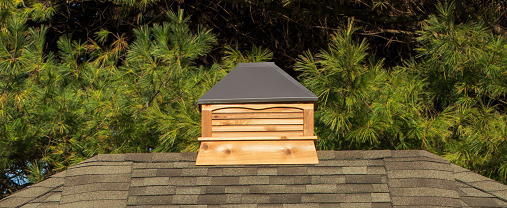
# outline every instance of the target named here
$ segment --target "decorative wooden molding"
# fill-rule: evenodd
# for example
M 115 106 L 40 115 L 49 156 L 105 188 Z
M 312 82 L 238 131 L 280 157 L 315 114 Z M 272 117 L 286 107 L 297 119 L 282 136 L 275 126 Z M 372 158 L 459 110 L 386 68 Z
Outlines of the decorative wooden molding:
M 276 103 L 274 104 L 204 104 L 201 106 L 203 111 L 204 110 L 212 110 L 212 111 L 225 108 L 243 108 L 254 109 L 258 110 L 270 108 L 288 108 L 309 109 L 314 109 L 314 104 L 312 103 L 292 104 L 294 103 Z
M 258 140 L 262 141 L 277 140 L 317 140 L 317 136 L 296 136 L 294 137 L 200 137 L 199 136 L 198 141 L 243 141 Z

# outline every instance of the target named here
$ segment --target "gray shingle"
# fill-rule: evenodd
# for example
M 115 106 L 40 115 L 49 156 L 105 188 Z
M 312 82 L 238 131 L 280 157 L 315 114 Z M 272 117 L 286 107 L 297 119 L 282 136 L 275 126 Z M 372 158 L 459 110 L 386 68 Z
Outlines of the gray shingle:
M 240 194 L 226 194 L 226 202 L 224 203 L 231 204 L 239 204 L 241 203 L 242 195 Z
M 398 206 L 396 205 L 407 206 L 419 206 L 423 205 L 428 206 L 443 206 L 456 207 L 460 207 L 461 203 L 456 199 L 451 198 L 433 197 L 392 197 L 391 201 L 393 205 Z
M 55 187 L 62 186 L 64 182 L 64 179 L 60 177 L 53 177 L 46 179 L 41 182 L 40 182 L 36 184 L 32 185 L 32 187 L 49 187 L 53 188 Z
M 223 168 L 223 172 L 222 175 L 225 176 L 252 176 L 257 175 L 257 168 L 251 168 L 245 167 L 243 168 Z
M 100 154 L 96 156 L 96 160 L 98 161 L 113 162 L 121 162 L 125 161 L 126 154 Z
M 66 176 L 69 177 L 69 176 L 90 175 L 94 175 L 123 174 L 130 174 L 131 172 L 132 166 L 128 165 L 130 166 L 89 166 L 70 169 L 69 169 L 65 172 L 67 172 Z
M 241 176 L 239 179 L 239 183 L 240 185 L 249 184 L 269 184 L 269 176 Z
M 433 170 L 392 170 L 388 171 L 388 177 L 393 179 L 404 178 L 423 178 L 428 179 L 426 178 L 433 179 L 455 180 L 454 179 L 453 174 L 450 173 L 452 172 Z
M 389 150 L 379 150 L 375 151 L 363 151 L 363 158 L 366 159 L 374 159 L 383 158 L 387 158 L 391 157 L 392 154 L 390 153 L 393 151 Z
M 369 167 L 371 166 L 367 167 L 367 174 L 386 175 L 387 173 L 385 167 Z
M 335 159 L 340 160 L 349 160 L 364 159 L 363 151 L 359 150 L 350 150 L 348 151 L 336 151 L 335 154 Z
M 243 194 L 250 193 L 250 186 L 226 186 L 225 189 L 225 193 L 239 193 Z
M 192 168 L 188 169 L 183 169 L 182 172 L 182 176 L 207 176 L 207 173 L 208 169 L 206 168 Z
M 18 192 L 16 196 L 19 197 L 34 198 L 45 194 L 54 188 L 50 187 L 46 187 L 36 186 L 34 187 L 26 188 L 23 190 L 19 192 Z
M 391 203 L 372 203 L 372 208 L 391 208 L 393 207 Z
M 341 184 L 345 183 L 345 176 L 341 175 L 332 175 L 328 176 L 312 176 L 311 179 L 311 184 Z
M 200 195 L 173 195 L 172 198 L 172 204 L 197 204 L 199 196 Z
M 337 185 L 333 184 L 321 184 L 317 185 L 306 185 L 306 193 L 337 193 Z
M 176 187 L 176 195 L 181 195 L 196 194 L 194 195 L 200 194 L 204 194 L 205 190 L 204 190 L 205 188 L 201 186 L 180 186 Z
M 258 168 L 257 173 L 257 175 L 277 175 L 277 168 Z
M 277 172 L 278 175 L 306 175 L 308 174 L 307 169 L 309 168 L 305 167 L 278 167 Z
M 250 188 L 250 193 L 255 193 L 259 194 L 266 193 L 286 193 L 286 185 L 251 185 Z
M 5 198 L 0 201 L 0 207 L 15 207 L 20 206 L 26 203 L 31 200 L 32 200 L 32 198 L 20 197 L 15 196 L 12 196 Z
M 155 205 L 172 204 L 173 202 L 173 196 L 171 195 L 165 196 L 167 195 L 162 195 L 164 196 L 139 196 L 135 197 L 134 204 L 132 205 Z M 129 201 L 130 201 L 132 197 L 129 197 Z
M 236 177 L 212 177 L 211 180 L 211 185 L 238 185 L 239 183 L 240 177 L 234 176 Z
M 125 161 L 142 162 L 152 162 L 153 160 L 153 154 L 149 153 L 129 153 L 125 154 Z
M 424 187 L 417 187 L 415 188 L 391 188 L 391 195 L 394 196 L 419 196 L 438 197 L 459 198 L 459 196 L 457 192 L 453 190 L 449 190 L 436 188 Z
M 335 151 L 318 151 L 317 153 L 319 160 L 327 160 L 334 159 L 335 157 Z
M 197 177 L 197 184 L 195 185 L 212 185 L 212 177 Z
M 477 181 L 479 182 L 467 183 L 470 185 L 476 188 L 489 192 L 497 191 L 506 190 L 506 186 L 497 182 L 492 180 L 487 180 L 489 181 Z
M 371 196 L 372 202 L 390 202 L 391 200 L 390 194 L 388 193 L 371 193 Z
M 88 184 L 96 183 L 111 182 L 113 183 L 118 182 L 127 182 L 131 179 L 129 174 L 114 174 L 112 175 L 89 175 L 69 176 L 65 177 L 64 184 L 66 186 L 70 186 Z
M 336 193 L 369 193 L 373 192 L 373 185 L 371 184 L 337 184 L 336 186 L 337 190 Z
M 161 185 L 165 182 L 166 178 L 168 180 L 168 184 L 165 185 L 185 186 L 193 186 L 197 185 L 197 178 L 193 177 L 162 177 L 164 178 L 160 178 L 160 182 L 157 182 L 157 184 L 161 184 Z
M 78 194 L 68 195 L 63 195 L 61 198 L 61 203 L 67 203 L 83 201 L 104 200 L 126 200 L 128 196 L 128 191 L 96 191 L 94 192 L 86 192 Z
M 301 197 L 302 203 L 330 203 L 345 202 L 345 194 L 306 194 Z
M 315 166 L 333 166 L 344 167 L 363 166 L 368 166 L 368 160 L 362 160 L 359 159 L 355 160 L 328 160 L 320 161 L 318 165 Z
M 428 170 L 438 170 L 449 171 L 453 171 L 453 169 L 448 165 L 449 164 L 426 161 L 412 161 L 408 162 L 386 162 L 385 166 L 387 170 L 419 170 L 423 169 Z
M 227 193 L 225 191 L 225 186 L 205 186 L 201 188 L 205 191 L 204 192 L 203 194 L 223 194 Z
M 270 198 L 268 194 L 251 194 L 249 195 L 242 195 L 242 201 L 240 201 L 244 204 L 264 204 L 269 203 Z
M 383 180 L 382 176 L 378 175 L 345 175 L 345 182 L 348 183 L 368 184 L 376 184 L 383 183 Z
M 95 200 L 91 201 L 79 201 L 71 203 L 63 204 L 57 207 L 66 208 L 75 208 L 77 207 L 82 208 L 86 208 L 105 207 L 125 207 L 126 205 L 126 201 L 124 200 Z
M 336 175 L 343 174 L 343 167 L 308 167 L 307 171 L 308 175 Z
M 178 169 L 180 168 L 176 169 L 158 169 L 156 172 L 156 176 L 166 176 L 170 177 L 175 176 L 181 176 L 182 174 L 182 169 Z
M 134 169 L 133 168 L 131 177 L 152 177 L 157 176 L 157 169 Z
M 484 198 L 468 197 L 464 197 L 460 199 L 468 205 L 468 206 L 477 207 L 501 207 L 500 203 L 502 202 L 495 198 Z
M 507 190 L 504 190 L 500 191 L 495 191 L 489 192 L 499 198 L 504 200 L 507 201 Z
M 475 188 L 459 188 L 460 191 L 462 191 L 463 195 L 460 196 L 480 197 L 494 197 L 491 194 L 481 191 Z
M 357 167 L 342 167 L 343 174 L 368 174 L 367 167 L 365 166 L 361 166 Z
M 419 178 L 403 178 L 399 179 L 389 179 L 389 186 L 392 187 L 429 187 L 445 189 L 451 190 L 455 190 L 456 188 L 456 183 L 452 181 L 448 180 L 437 179 Z
M 276 204 L 292 204 L 301 203 L 301 198 L 302 194 L 269 194 L 270 198 L 269 203 Z
M 69 195 L 88 192 L 101 191 L 127 191 L 129 188 L 129 183 L 125 182 L 123 183 L 99 183 L 87 184 L 72 186 L 65 186 L 64 189 L 64 195 Z

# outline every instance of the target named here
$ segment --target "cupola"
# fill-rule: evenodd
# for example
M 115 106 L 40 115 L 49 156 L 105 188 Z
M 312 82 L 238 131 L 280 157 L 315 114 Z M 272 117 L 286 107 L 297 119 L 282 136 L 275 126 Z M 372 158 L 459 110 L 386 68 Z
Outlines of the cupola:
M 207 92 L 198 101 L 202 115 L 202 136 L 198 138 L 200 145 L 196 165 L 225 165 L 248 164 L 317 164 L 318 160 L 315 147 L 315 142 L 317 138 L 314 134 L 314 111 L 317 105 L 318 97 L 286 73 L 272 62 L 263 63 L 241 63 Z

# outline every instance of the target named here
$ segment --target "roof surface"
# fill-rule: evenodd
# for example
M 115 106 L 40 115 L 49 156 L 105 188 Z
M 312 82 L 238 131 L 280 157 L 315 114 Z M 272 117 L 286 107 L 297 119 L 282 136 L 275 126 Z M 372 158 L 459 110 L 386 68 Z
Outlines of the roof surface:
M 317 102 L 318 97 L 286 73 L 272 62 L 264 62 L 262 63 L 241 63 L 236 67 L 220 81 L 207 92 L 198 100 L 198 104 L 213 104 L 236 103 L 255 103 L 278 102 Z
M 314 208 L 327 207 L 365 207 L 369 208 L 400 207 L 507 207 L 507 186 L 459 167 L 438 156 L 425 151 L 318 151 L 320 165 L 254 165 L 232 166 L 194 166 L 197 153 L 166 153 L 98 155 L 0 201 L 0 207 L 189 207 L 208 208 L 217 207 L 276 207 Z

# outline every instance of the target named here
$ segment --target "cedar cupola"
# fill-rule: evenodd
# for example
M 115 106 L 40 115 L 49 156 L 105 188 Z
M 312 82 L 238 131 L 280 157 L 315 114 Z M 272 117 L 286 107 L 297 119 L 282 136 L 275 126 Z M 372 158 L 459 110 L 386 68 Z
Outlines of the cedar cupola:
M 200 144 L 196 165 L 262 164 L 317 164 L 318 160 L 314 143 L 317 138 L 314 134 L 314 113 L 318 97 L 286 73 L 272 62 L 263 63 L 241 63 L 200 98 L 197 103 L 201 106 L 202 120 L 202 137 L 199 138 Z

